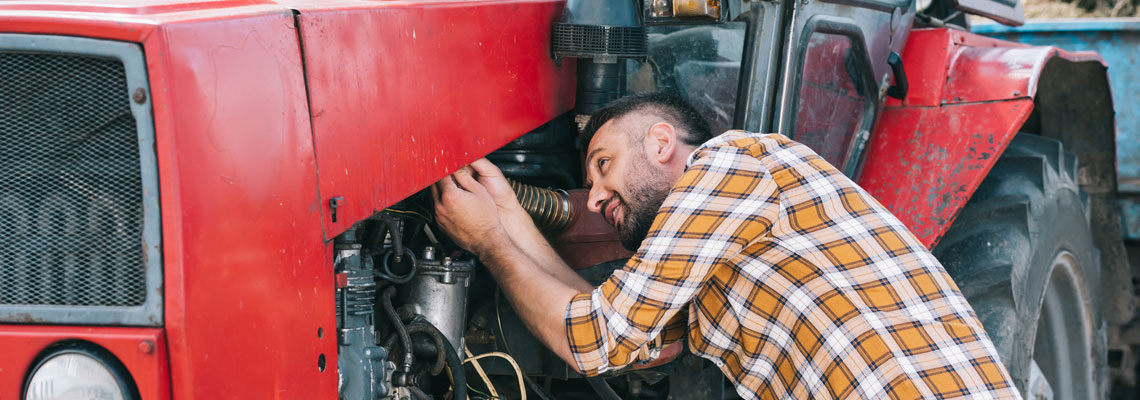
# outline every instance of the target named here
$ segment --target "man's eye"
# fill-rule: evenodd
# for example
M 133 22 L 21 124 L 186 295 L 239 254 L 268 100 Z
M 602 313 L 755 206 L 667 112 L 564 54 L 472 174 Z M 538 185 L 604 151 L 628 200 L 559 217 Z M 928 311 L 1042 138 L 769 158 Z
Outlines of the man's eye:
M 605 165 L 607 165 L 609 160 L 607 159 L 599 159 L 597 162 L 597 169 L 598 167 L 599 171 L 602 171 Z

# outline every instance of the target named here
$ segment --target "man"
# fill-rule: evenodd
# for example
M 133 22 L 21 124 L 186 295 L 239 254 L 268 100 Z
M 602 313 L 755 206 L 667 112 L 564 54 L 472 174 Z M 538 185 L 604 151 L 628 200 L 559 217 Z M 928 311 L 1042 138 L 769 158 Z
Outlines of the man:
M 809 149 L 782 136 L 730 131 L 712 139 L 707 124 L 691 107 L 675 96 L 657 93 L 622 98 L 596 113 L 583 132 L 591 211 L 602 213 L 616 228 L 623 244 L 637 253 L 597 289 L 580 279 L 555 253 L 518 204 L 502 174 L 484 159 L 434 185 L 438 223 L 463 247 L 472 251 L 486 264 L 529 329 L 569 364 L 588 376 L 661 356 L 662 347 L 687 335 L 689 350 L 717 364 L 744 398 L 1019 398 L 984 329 L 949 276 L 923 245 L 877 201 Z

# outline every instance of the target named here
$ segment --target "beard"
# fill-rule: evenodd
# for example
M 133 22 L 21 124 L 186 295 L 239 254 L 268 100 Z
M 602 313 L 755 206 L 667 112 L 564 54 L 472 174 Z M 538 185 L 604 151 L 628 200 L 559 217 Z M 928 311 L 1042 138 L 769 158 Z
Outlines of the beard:
M 667 174 L 657 170 L 650 165 L 643 151 L 642 151 L 634 164 L 633 170 L 638 172 L 629 176 L 627 180 L 629 184 L 625 195 L 619 194 L 619 201 L 626 211 L 625 217 L 617 229 L 620 242 L 625 249 L 632 251 L 636 251 L 647 236 L 659 210 L 670 191 L 672 185 L 668 181 Z

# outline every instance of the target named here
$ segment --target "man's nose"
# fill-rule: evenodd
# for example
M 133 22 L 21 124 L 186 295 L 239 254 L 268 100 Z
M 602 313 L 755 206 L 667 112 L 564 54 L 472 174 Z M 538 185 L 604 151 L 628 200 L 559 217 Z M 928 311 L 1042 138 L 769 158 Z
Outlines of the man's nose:
M 608 198 L 608 191 L 601 189 L 599 184 L 595 183 L 590 189 L 587 201 L 587 208 L 591 211 L 597 213 L 602 213 L 602 207 Z

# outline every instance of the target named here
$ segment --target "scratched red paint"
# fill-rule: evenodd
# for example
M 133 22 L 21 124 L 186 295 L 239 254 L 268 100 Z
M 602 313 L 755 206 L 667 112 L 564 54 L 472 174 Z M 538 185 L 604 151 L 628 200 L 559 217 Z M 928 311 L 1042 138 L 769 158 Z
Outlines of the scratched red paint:
M 336 399 L 336 367 L 318 370 L 317 358 L 324 354 L 327 366 L 337 365 L 331 246 L 325 241 L 349 223 L 410 194 L 456 168 L 568 110 L 573 103 L 574 63 L 555 65 L 549 57 L 549 24 L 560 14 L 561 0 L 494 1 L 302 2 L 285 5 L 258 1 L 180 2 L 176 0 L 129 0 L 106 4 L 43 2 L 0 3 L 0 31 L 89 37 L 142 43 L 145 51 L 155 123 L 162 211 L 165 307 L 162 352 L 170 361 L 131 369 L 146 399 L 302 398 Z M 40 350 L 0 340 L 0 398 L 18 398 L 27 356 L 7 357 Z M 0 325 L 0 338 L 36 329 L 39 340 L 53 341 L 63 336 L 89 337 L 59 326 Z M 341 224 L 328 226 L 327 197 L 318 197 L 318 182 L 323 196 L 342 195 L 348 200 Z M 315 112 L 310 114 L 305 74 L 308 67 Z M 299 10 L 304 39 L 292 10 Z
M 573 104 L 574 67 L 570 59 L 559 67 L 550 56 L 550 24 L 560 15 L 561 1 L 494 2 L 443 2 L 413 7 L 371 2 L 369 8 L 303 10 L 300 17 L 311 102 L 322 200 L 343 196 L 345 204 L 337 208 L 337 223 L 325 217 L 326 239 L 335 236 L 353 223 L 412 194 L 454 170 L 498 148 L 522 134 L 569 110 Z
M 1052 47 L 1032 47 L 948 29 L 920 29 L 911 32 L 902 55 L 911 89 L 905 101 L 889 99 L 872 133 L 863 170 L 857 181 L 888 208 L 928 246 L 934 246 L 1031 113 L 1038 79 L 1046 62 L 1053 57 L 1062 57 L 1071 61 L 1102 62 L 1096 53 L 1086 52 L 1069 53 Z
M 926 108 L 901 108 L 884 110 L 878 122 L 879 126 L 906 127 L 911 129 L 881 129 L 874 133 L 875 137 L 868 149 L 867 159 L 859 183 L 889 209 L 927 245 L 932 246 L 950 224 L 957 212 L 968 199 L 1034 107 L 1030 98 L 992 103 L 982 103 Z
M 351 222 L 404 197 L 471 160 L 563 112 L 573 103 L 573 63 L 555 65 L 549 58 L 549 26 L 561 9 L 562 1 L 342 1 L 329 5 L 301 0 L 284 5 L 255 1 L 194 2 L 129 0 L 104 5 L 69 2 L 0 3 L 0 31 L 81 36 L 141 43 L 145 50 L 155 122 L 162 207 L 165 309 L 163 330 L 14 325 L 0 325 L 0 398 L 18 398 L 19 378 L 37 344 L 72 336 L 92 340 L 120 355 L 118 341 L 95 337 L 110 329 L 130 337 L 148 335 L 156 339 L 159 360 L 130 367 L 146 398 L 337 398 L 336 368 L 318 371 L 316 360 L 323 353 L 329 365 L 337 365 L 330 238 Z M 969 47 L 992 47 L 997 41 L 941 30 L 912 32 L 904 56 L 912 84 L 907 103 L 889 102 L 875 131 L 861 183 L 893 209 L 929 244 L 934 242 L 1029 110 L 1030 95 L 1040 62 L 1008 62 L 1007 57 L 962 57 L 946 75 L 950 59 Z M 966 88 L 1004 79 L 1021 81 L 1000 88 L 1026 88 L 1025 95 L 988 98 Z M 346 201 L 337 224 L 330 224 L 326 200 L 343 195 Z M 942 106 L 944 95 L 960 92 L 971 105 Z M 1081 56 L 1040 48 L 1017 57 Z M 951 180 L 930 179 L 931 172 L 950 175 Z M 1020 67 L 982 71 L 981 65 Z M 11 341 L 13 337 L 27 338 L 33 345 Z M 942 153 L 963 149 L 967 156 Z M 293 9 L 299 10 L 299 33 Z M 922 174 L 899 174 L 917 168 Z
M 238 2 L 183 5 L 154 3 L 113 6 L 20 4 L 0 7 L 0 31 L 84 36 L 142 43 L 145 50 L 156 132 L 162 212 L 164 275 L 164 327 L 158 340 L 163 362 L 130 369 L 144 399 L 179 398 L 337 398 L 336 368 L 318 371 L 317 356 L 324 354 L 329 364 L 336 365 L 336 351 L 331 248 L 322 239 L 316 171 L 299 43 L 291 10 L 277 5 Z M 0 398 L 18 399 L 25 362 L 7 356 L 30 346 L 0 341 L 0 376 L 18 378 L 0 380 Z M 65 326 L 0 326 L 0 336 L 38 328 L 44 340 L 89 336 Z M 113 351 L 113 342 L 96 342 Z M 19 7 L 48 10 L 28 13 Z M 316 336 L 318 326 L 324 329 L 323 339 Z M 216 7 L 193 12 L 194 7 Z M 115 352 L 126 363 L 128 357 Z
M 336 345 L 331 246 L 322 241 L 317 177 L 299 42 L 290 10 L 235 19 L 212 19 L 163 25 L 164 48 L 156 55 L 167 68 L 166 85 L 152 90 L 168 102 L 169 131 L 158 130 L 159 158 L 169 164 L 161 176 L 164 222 L 176 220 L 179 231 L 164 230 L 167 313 L 166 325 L 171 351 L 171 373 L 175 398 L 334 398 L 338 388 L 335 369 L 318 370 L 319 355 L 335 366 Z M 318 328 L 330 334 L 317 337 Z

